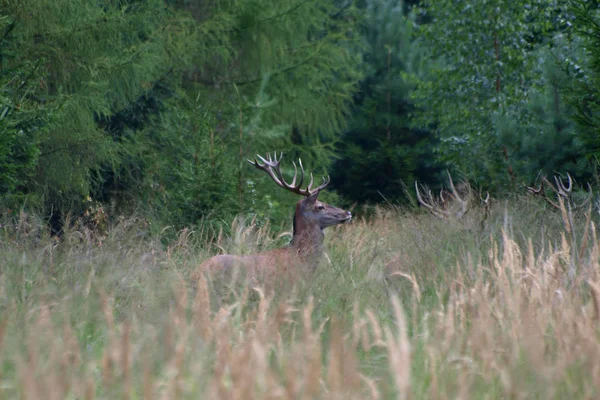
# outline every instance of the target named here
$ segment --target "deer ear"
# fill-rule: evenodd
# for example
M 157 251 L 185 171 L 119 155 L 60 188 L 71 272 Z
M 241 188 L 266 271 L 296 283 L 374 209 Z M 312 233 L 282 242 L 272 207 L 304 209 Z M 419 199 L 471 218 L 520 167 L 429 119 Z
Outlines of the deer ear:
M 305 201 L 305 204 L 311 205 L 315 203 L 317 200 L 319 193 L 319 191 L 316 192 L 308 196 Z

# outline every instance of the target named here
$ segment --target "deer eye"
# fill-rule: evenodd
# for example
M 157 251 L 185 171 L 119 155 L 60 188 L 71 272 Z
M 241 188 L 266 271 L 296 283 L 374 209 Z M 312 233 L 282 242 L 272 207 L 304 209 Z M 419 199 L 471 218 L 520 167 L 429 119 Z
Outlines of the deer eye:
M 325 207 L 322 205 L 318 205 L 317 208 L 319 210 L 324 210 Z

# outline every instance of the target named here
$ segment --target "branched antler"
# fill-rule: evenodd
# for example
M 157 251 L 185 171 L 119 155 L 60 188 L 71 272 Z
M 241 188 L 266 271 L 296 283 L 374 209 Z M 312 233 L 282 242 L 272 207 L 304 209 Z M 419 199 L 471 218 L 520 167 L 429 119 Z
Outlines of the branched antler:
M 293 162 L 294 170 L 294 176 L 291 183 L 287 183 L 283 176 L 280 168 L 280 164 L 283 157 L 283 153 L 281 153 L 278 159 L 277 154 L 276 151 L 272 156 L 268 153 L 266 158 L 259 155 L 256 155 L 262 164 L 255 158 L 247 161 L 258 169 L 266 172 L 277 185 L 293 193 L 308 197 L 323 190 L 330 182 L 329 176 L 323 178 L 322 183 L 317 187 L 313 189 L 312 186 L 314 182 L 312 172 L 310 175 L 310 181 L 306 189 L 301 189 L 304 179 L 304 170 L 301 159 L 299 159 L 300 177 L 297 184 L 296 182 L 298 177 L 298 169 L 295 162 Z
M 451 193 L 444 190 L 440 190 L 439 200 L 435 198 L 431 191 L 427 189 L 424 196 L 419 188 L 419 184 L 415 181 L 416 194 L 418 202 L 436 216 L 443 219 L 447 219 L 451 217 L 457 218 L 461 218 L 466 214 L 469 209 L 469 199 L 461 197 L 454 185 L 452 178 L 449 172 L 447 171 Z M 458 211 L 452 212 L 445 207 L 449 199 L 445 197 L 445 193 L 448 193 L 449 197 L 454 199 L 458 203 L 460 207 Z M 426 190 L 425 189 L 422 185 L 422 190 Z
M 539 187 L 531 187 L 525 186 L 528 191 L 532 194 L 542 196 L 547 203 L 560 211 L 566 231 L 570 240 L 570 244 L 572 251 L 569 269 L 569 277 L 573 280 L 577 271 L 578 261 L 581 257 L 588 242 L 587 230 L 589 226 L 591 214 L 591 203 L 593 196 L 591 184 L 587 184 L 588 190 L 588 194 L 583 202 L 576 204 L 572 196 L 573 182 L 571 176 L 567 172 L 567 184 L 565 184 L 562 178 L 556 174 L 554 177 L 554 185 L 544 176 L 541 180 Z M 588 209 L 587 214 L 586 230 L 584 234 L 581 246 L 578 246 L 578 237 L 577 232 L 574 228 L 574 213 L 585 207 Z M 547 196 L 545 185 L 547 185 L 549 190 L 556 194 L 557 202 Z
M 554 180 L 555 184 L 553 184 L 544 176 L 541 180 L 539 187 L 533 187 L 525 186 L 529 193 L 543 197 L 545 201 L 553 207 L 560 210 L 561 206 L 560 203 L 567 204 L 575 210 L 580 209 L 589 205 L 593 196 L 592 188 L 590 184 L 587 184 L 588 190 L 588 195 L 584 201 L 579 204 L 576 204 L 573 199 L 572 193 L 573 185 L 573 179 L 567 172 L 567 179 L 568 183 L 566 185 L 561 178 L 557 175 L 554 176 Z M 558 203 L 547 196 L 545 185 L 547 185 L 549 190 L 556 194 L 558 201 Z

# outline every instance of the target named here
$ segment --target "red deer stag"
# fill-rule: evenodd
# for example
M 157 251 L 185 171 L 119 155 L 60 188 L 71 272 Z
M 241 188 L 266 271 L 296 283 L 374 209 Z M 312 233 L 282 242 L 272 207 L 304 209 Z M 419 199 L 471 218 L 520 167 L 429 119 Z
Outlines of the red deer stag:
M 272 158 L 269 153 L 266 158 L 256 155 L 261 162 L 255 160 L 247 160 L 258 169 L 266 172 L 277 185 L 284 189 L 305 197 L 296 204 L 296 209 L 293 221 L 293 235 L 290 245 L 286 247 L 250 255 L 231 255 L 227 254 L 214 256 L 204 261 L 192 275 L 192 279 L 195 283 L 204 273 L 223 272 L 228 273 L 238 267 L 247 278 L 258 278 L 262 280 L 269 280 L 277 276 L 290 273 L 294 274 L 303 270 L 312 270 L 317 264 L 322 253 L 322 248 L 324 237 L 323 229 L 331 226 L 351 222 L 352 213 L 319 201 L 317 196 L 330 182 L 329 177 L 323 179 L 322 183 L 317 188 L 312 188 L 313 182 L 313 177 L 311 172 L 310 181 L 306 189 L 301 189 L 304 179 L 304 169 L 299 159 L 300 176 L 297 184 L 298 167 L 293 163 L 295 172 L 291 183 L 287 183 L 280 169 L 280 164 L 283 153 L 278 158 L 276 152 Z

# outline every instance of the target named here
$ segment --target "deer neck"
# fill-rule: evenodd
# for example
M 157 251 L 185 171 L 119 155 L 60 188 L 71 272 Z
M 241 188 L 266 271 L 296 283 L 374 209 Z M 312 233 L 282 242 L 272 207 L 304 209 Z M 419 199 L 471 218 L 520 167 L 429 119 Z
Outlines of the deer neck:
M 321 256 L 322 251 L 322 246 L 324 239 L 324 233 L 318 223 L 311 222 L 304 218 L 298 209 L 294 217 L 293 230 L 293 237 L 290 245 L 296 250 L 301 259 L 308 259 Z

